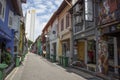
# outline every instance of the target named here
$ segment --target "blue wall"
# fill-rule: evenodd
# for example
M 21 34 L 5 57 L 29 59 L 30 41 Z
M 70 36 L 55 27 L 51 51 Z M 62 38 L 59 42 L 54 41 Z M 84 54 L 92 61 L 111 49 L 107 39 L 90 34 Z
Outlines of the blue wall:
M 2 38 L 0 34 L 0 40 L 3 39 L 4 42 L 5 40 L 6 44 L 6 48 L 9 47 L 11 48 L 11 52 L 14 57 L 14 52 L 13 54 L 14 50 L 14 30 L 9 28 L 8 25 L 9 14 L 9 10 L 13 11 L 14 10 L 12 5 L 11 0 L 6 0 L 6 4 L 5 17 L 3 22 L 0 18 L 0 31 L 4 32 L 5 34 L 11 38 L 12 39 L 8 39 L 4 37 L 3 36 Z M 15 15 L 15 12 L 14 13 Z

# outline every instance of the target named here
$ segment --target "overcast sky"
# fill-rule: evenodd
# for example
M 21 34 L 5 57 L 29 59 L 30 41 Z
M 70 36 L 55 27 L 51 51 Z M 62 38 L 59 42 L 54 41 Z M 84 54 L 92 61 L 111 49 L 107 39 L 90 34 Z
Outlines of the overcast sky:
M 41 34 L 42 30 L 50 18 L 53 13 L 57 10 L 63 0 L 27 0 L 27 3 L 26 4 L 22 4 L 23 12 L 24 16 L 26 12 L 26 11 L 30 9 L 36 9 L 36 15 L 35 30 L 35 39 Z

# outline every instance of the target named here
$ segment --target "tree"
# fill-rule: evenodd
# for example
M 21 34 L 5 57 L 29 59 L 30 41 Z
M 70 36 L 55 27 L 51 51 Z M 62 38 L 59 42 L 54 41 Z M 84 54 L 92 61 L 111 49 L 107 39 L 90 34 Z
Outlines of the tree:
M 30 49 L 30 45 L 34 43 L 30 40 L 28 40 L 28 46 Z

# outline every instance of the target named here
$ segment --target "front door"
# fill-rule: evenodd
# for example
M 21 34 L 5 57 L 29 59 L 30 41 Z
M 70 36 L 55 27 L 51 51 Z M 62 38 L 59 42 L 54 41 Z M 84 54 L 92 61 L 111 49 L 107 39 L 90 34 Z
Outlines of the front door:
M 65 56 L 66 56 L 67 47 L 67 43 L 65 41 L 62 45 L 62 55 Z
M 84 62 L 85 58 L 85 42 L 84 41 L 80 41 L 79 43 L 78 41 L 78 59 Z
M 56 43 L 53 43 L 53 52 L 56 57 Z

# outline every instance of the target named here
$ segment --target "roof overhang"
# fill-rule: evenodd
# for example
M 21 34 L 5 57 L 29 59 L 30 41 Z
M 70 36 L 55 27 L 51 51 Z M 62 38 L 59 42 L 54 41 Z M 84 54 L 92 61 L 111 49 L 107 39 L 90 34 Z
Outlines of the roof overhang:
M 70 5 L 68 3 L 72 1 L 70 0 L 64 0 L 61 4 L 59 8 L 58 8 L 56 12 L 54 12 L 54 13 L 51 17 L 47 24 L 45 26 L 42 32 L 44 33 L 45 31 L 54 20 L 56 17 L 57 16 L 59 15 L 64 8 L 68 5 Z M 67 2 L 66 3 L 66 1 L 67 1 Z
M 26 0 L 21 0 L 22 3 L 26 3 L 28 1 Z
M 18 15 L 23 16 L 22 7 L 22 5 L 20 4 L 22 4 L 21 1 L 22 0 L 11 0 L 15 11 Z

